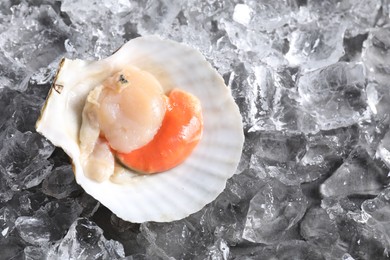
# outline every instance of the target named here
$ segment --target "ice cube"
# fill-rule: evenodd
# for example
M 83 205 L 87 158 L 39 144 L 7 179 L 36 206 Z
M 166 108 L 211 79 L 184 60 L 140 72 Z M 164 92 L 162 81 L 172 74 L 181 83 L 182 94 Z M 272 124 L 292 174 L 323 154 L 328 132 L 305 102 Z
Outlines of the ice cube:
M 208 252 L 207 247 L 213 242 L 213 237 L 209 234 L 205 232 L 201 232 L 202 229 L 200 228 L 199 223 L 194 222 L 190 219 L 186 219 L 168 223 L 154 223 L 150 222 L 141 224 L 141 233 L 143 236 L 143 243 L 146 247 L 146 255 L 150 258 L 155 258 L 162 257 L 166 259 L 184 259 L 202 255 Z M 170 240 L 170 244 L 166 242 Z
M 291 20 L 294 13 L 298 11 L 298 6 L 297 1 L 293 0 L 286 0 L 278 1 L 266 0 L 261 2 L 255 1 L 246 1 L 246 4 L 252 9 L 256 16 L 254 16 L 249 28 L 255 28 L 258 30 L 262 30 L 271 31 L 286 24 L 289 24 Z
M 30 7 L 25 4 L 11 7 L 12 17 L 10 24 L 5 31 L 1 32 L 0 37 L 0 49 L 4 59 L 3 68 L 1 74 L 10 79 L 8 87 L 15 89 L 24 91 L 27 87 L 28 80 L 34 71 L 40 68 L 48 65 L 55 59 L 64 53 L 64 49 L 63 42 L 68 31 L 67 27 L 50 5 L 32 6 Z
M 331 219 L 325 210 L 321 208 L 310 208 L 305 215 L 301 223 L 300 228 L 302 236 L 308 241 L 311 242 L 320 247 L 324 250 L 331 248 L 336 242 L 339 238 L 338 230 L 335 221 Z
M 368 0 L 363 2 L 359 1 L 344 0 L 339 4 L 340 9 L 345 12 L 346 16 L 343 23 L 348 24 L 347 34 L 351 36 L 355 36 L 359 34 L 363 34 L 367 32 L 371 28 L 375 26 L 379 15 L 382 4 L 382 0 Z
M 135 4 L 125 0 L 117 1 L 98 1 L 92 5 L 86 0 L 81 1 L 69 0 L 63 0 L 60 10 L 68 15 L 74 26 L 67 40 L 67 45 L 72 44 L 77 53 L 69 53 L 73 58 L 75 54 L 79 58 L 89 59 L 106 57 L 116 50 L 124 43 L 124 39 L 126 24 L 132 20 L 131 15 Z M 135 9 L 134 15 L 140 14 Z
M 377 158 L 378 156 L 390 169 L 390 131 L 388 131 L 380 142 L 377 149 L 376 154 Z
M 295 31 L 291 33 L 289 41 L 290 41 L 290 48 L 286 55 L 286 57 L 292 66 L 299 66 L 306 70 L 311 70 L 327 66 L 337 62 L 344 54 L 343 41 L 345 27 L 338 24 L 328 24 L 323 26 L 319 26 L 319 23 L 313 22 L 313 23 L 302 25 Z
M 321 207 L 325 209 L 332 220 L 334 220 L 337 225 L 338 232 L 340 236 L 340 240 L 338 243 L 338 249 L 331 258 L 340 258 L 343 253 L 347 253 L 356 259 L 384 259 L 388 258 L 388 253 L 389 244 L 387 240 L 383 238 L 383 234 L 371 226 L 367 222 L 369 219 L 366 213 L 361 211 L 357 204 L 346 198 L 327 198 L 322 201 Z
M 1 256 L 2 258 L 7 259 L 23 259 L 23 254 L 24 244 L 20 239 L 13 237 L 9 237 L 11 238 L 4 239 L 0 239 Z
M 52 166 L 50 162 L 46 160 L 53 152 L 54 148 L 49 142 L 40 135 L 36 133 L 27 132 L 23 134 L 17 131 L 12 137 L 4 142 L 0 152 L 2 156 L 0 160 L 0 172 L 7 181 L 9 186 L 14 190 L 18 190 L 24 188 L 29 188 L 37 185 L 50 173 Z
M 341 127 L 346 127 L 368 118 L 366 99 L 364 91 L 365 81 L 364 70 L 362 64 L 356 63 L 351 63 L 339 62 L 327 67 L 310 72 L 305 73 L 298 79 L 298 89 L 300 97 L 300 102 L 305 110 L 315 118 L 320 130 L 326 130 L 335 129 Z
M 362 46 L 364 46 L 362 55 L 362 59 L 367 70 L 368 77 L 372 80 L 382 84 L 387 85 L 389 81 L 390 61 L 390 28 L 381 28 L 379 29 L 372 29 L 369 34 L 367 39 Z
M 81 188 L 77 185 L 75 181 L 74 174 L 70 165 L 66 165 L 55 168 L 51 173 L 43 182 L 42 187 L 42 191 L 46 194 L 54 197 L 58 199 L 66 198 L 67 197 L 78 192 L 81 193 Z
M 233 20 L 243 25 L 248 26 L 249 23 L 252 15 L 253 11 L 248 5 L 244 4 L 237 4 L 234 9 L 233 18 Z
M 377 195 L 384 186 L 388 170 L 377 162 L 371 159 L 371 158 L 364 149 L 356 149 L 350 156 L 321 186 L 321 192 L 323 196 L 338 196 L 361 195 Z
M 103 232 L 96 224 L 85 218 L 80 218 L 75 221 L 64 238 L 53 246 L 48 253 L 48 259 L 119 259 L 125 257 L 123 247 L 119 242 L 112 240 L 108 240 L 103 236 Z
M 48 247 L 46 246 L 41 246 L 43 247 L 37 246 L 28 246 L 24 248 L 24 254 L 25 260 L 31 260 L 42 259 L 46 259 L 47 255 Z
M 292 227 L 298 223 L 305 213 L 308 203 L 306 198 L 298 187 L 291 186 L 287 186 L 280 182 L 272 178 L 268 183 L 263 186 L 251 201 L 246 220 L 245 228 L 242 237 L 249 241 L 257 243 L 272 244 L 283 240 L 283 235 L 287 233 Z
M 376 198 L 369 200 L 364 201 L 361 206 L 364 215 L 368 218 L 367 225 L 377 232 L 376 237 L 381 240 L 384 245 L 386 246 L 387 250 L 390 248 L 390 230 L 389 226 L 390 218 L 390 190 L 387 188 L 379 194 Z
M 61 237 L 61 233 L 59 233 L 52 221 L 49 217 L 44 214 L 39 214 L 35 216 L 21 216 L 17 218 L 15 222 L 15 226 L 21 238 L 28 243 L 35 245 L 39 245 L 43 244 L 57 240 Z
M 17 217 L 17 213 L 10 207 L 2 207 L 4 208 L 0 208 L 0 232 L 1 234 L 0 239 L 1 241 L 1 237 L 5 238 L 9 236 L 10 233 L 14 230 L 15 226 L 15 221 Z

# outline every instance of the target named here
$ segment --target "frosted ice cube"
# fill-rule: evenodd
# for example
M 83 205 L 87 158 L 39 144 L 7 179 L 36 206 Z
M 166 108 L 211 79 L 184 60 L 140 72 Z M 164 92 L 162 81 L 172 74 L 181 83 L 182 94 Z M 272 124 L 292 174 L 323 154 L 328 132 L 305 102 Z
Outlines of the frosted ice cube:
M 233 20 L 237 22 L 246 26 L 248 26 L 249 23 L 252 15 L 253 10 L 247 5 L 243 4 L 237 4 L 234 9 L 233 18 Z

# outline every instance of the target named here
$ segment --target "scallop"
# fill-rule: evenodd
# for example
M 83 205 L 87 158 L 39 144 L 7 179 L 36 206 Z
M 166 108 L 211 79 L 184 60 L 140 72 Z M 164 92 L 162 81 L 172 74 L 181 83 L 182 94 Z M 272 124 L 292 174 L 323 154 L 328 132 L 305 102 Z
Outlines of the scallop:
M 140 223 L 147 221 L 166 222 L 181 219 L 197 211 L 215 199 L 224 189 L 228 178 L 234 174 L 240 159 L 244 137 L 241 117 L 230 91 L 219 74 L 211 66 L 199 52 L 186 45 L 152 36 L 136 38 L 126 43 L 110 57 L 96 61 L 88 61 L 63 59 L 48 97 L 36 126 L 37 130 L 55 145 L 60 147 L 71 157 L 76 180 L 83 189 L 123 220 Z M 168 93 L 176 88 L 185 91 L 199 99 L 203 116 L 203 131 L 201 139 L 188 158 L 173 168 L 160 173 L 148 175 L 140 174 L 120 165 L 111 153 L 111 149 L 100 139 L 99 120 L 94 120 L 94 115 L 88 113 L 90 106 L 94 106 L 105 82 L 125 69 L 129 67 L 146 73 L 155 79 L 161 88 L 162 93 Z M 139 133 L 146 131 L 130 129 L 130 138 L 143 143 L 147 142 L 161 123 L 157 112 L 155 122 L 148 138 L 139 138 Z M 136 113 L 150 117 L 152 114 L 141 108 Z M 107 177 L 104 169 L 115 174 Z M 93 179 L 90 175 L 98 175 L 100 179 Z M 150 90 L 154 93 L 158 96 L 158 90 Z

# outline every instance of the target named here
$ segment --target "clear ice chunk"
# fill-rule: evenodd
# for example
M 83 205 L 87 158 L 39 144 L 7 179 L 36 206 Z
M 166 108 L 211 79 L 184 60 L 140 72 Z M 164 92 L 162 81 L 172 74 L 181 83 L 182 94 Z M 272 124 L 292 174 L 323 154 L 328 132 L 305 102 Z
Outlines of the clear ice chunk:
M 128 222 L 119 218 L 114 214 L 112 213 L 108 223 L 105 218 L 102 218 L 104 225 L 102 225 L 102 230 L 103 228 L 105 234 L 111 238 L 119 242 L 123 245 L 124 249 L 126 255 L 130 254 L 134 255 L 139 254 L 145 254 L 145 249 L 140 244 L 138 239 L 140 232 L 140 224 Z M 108 215 L 106 211 L 105 213 L 107 214 L 101 215 L 105 217 Z M 96 224 L 100 225 L 100 222 Z
M 257 176 L 259 175 L 250 170 L 245 170 L 244 172 L 235 175 L 228 181 L 226 189 L 218 196 L 216 200 L 211 203 L 209 207 L 203 209 L 201 219 L 202 229 L 207 230 L 214 230 L 214 235 L 219 238 L 221 238 L 230 245 L 236 244 L 244 242 L 242 235 L 245 225 L 246 217 L 249 206 L 249 202 L 256 194 L 259 189 L 265 185 L 265 181 Z
M 367 69 L 367 74 L 368 78 L 372 80 L 385 85 L 388 84 L 390 77 L 389 75 L 390 71 L 390 28 L 381 28 L 379 29 L 374 29 L 370 31 L 367 40 L 363 43 L 363 47 L 362 60 Z
M 363 65 L 358 63 L 351 63 L 339 62 L 327 67 L 310 72 L 305 73 L 298 79 L 298 90 L 300 98 L 300 102 L 304 109 L 316 119 L 316 123 L 321 130 L 329 130 L 349 126 L 368 118 L 366 99 L 364 90 L 365 82 L 365 77 Z
M 358 149 L 351 153 L 349 158 L 320 186 L 321 194 L 326 197 L 333 196 L 365 195 L 377 195 L 383 188 L 385 184 L 385 180 L 387 176 L 388 170 L 379 163 L 371 158 L 364 149 Z
M 112 240 L 107 240 L 103 235 L 103 231 L 93 222 L 85 218 L 80 218 L 74 222 L 65 236 L 61 241 L 52 246 L 48 253 L 48 259 L 119 259 L 125 257 L 123 247 L 119 242 Z
M 341 257 L 343 253 L 348 253 L 355 259 L 387 259 L 389 246 L 388 239 L 384 239 L 383 229 L 380 231 L 376 230 L 375 223 L 372 227 L 369 223 L 370 221 L 370 216 L 355 203 L 347 198 L 327 198 L 321 201 L 321 207 L 325 209 L 329 215 L 330 218 L 335 221 L 340 238 L 338 243 L 339 248 L 331 258 L 332 259 Z M 379 210 L 379 217 L 381 214 Z
M 35 216 L 21 216 L 17 218 L 15 222 L 15 226 L 20 236 L 24 241 L 33 245 L 39 245 L 54 241 L 60 238 L 61 235 L 55 227 L 52 222 L 50 218 L 43 214 L 39 214 Z
M 368 33 L 366 32 L 377 25 L 382 15 L 385 16 L 384 12 L 380 9 L 384 8 L 381 0 L 370 0 L 364 1 L 342 0 L 341 1 L 327 0 L 319 1 L 315 0 L 307 0 L 307 5 L 303 8 L 301 7 L 300 13 L 297 18 L 302 23 L 313 22 L 318 22 L 327 24 L 330 22 L 334 24 L 338 24 L 346 28 L 346 37 L 354 37 L 360 34 Z
M 0 239 L 1 257 L 1 258 L 6 259 L 24 259 L 23 256 L 24 243 L 17 238 L 13 237 L 10 237 L 6 239 Z
M 355 260 L 355 258 L 353 258 L 350 254 L 346 253 L 342 256 L 342 258 L 340 259 L 345 260 Z
M 12 190 L 9 187 L 6 182 L 7 182 L 5 178 L 1 173 L 0 175 L 0 203 L 3 202 L 9 201 L 13 196 L 14 194 Z
M 281 241 L 288 230 L 298 223 L 305 213 L 308 203 L 306 198 L 298 187 L 291 186 L 287 186 L 276 180 L 271 180 L 266 184 L 265 184 L 253 198 L 250 203 L 249 209 L 247 214 L 245 226 L 243 233 L 243 238 L 249 241 L 257 243 L 272 244 Z
M 110 55 L 124 43 L 124 37 L 126 34 L 125 28 L 128 26 L 126 24 L 131 22 L 132 18 L 129 14 L 133 12 L 133 6 L 137 4 L 126 0 L 116 1 L 105 1 L 99 0 L 92 6 L 88 0 L 79 1 L 73 0 L 63 0 L 61 7 L 61 11 L 67 14 L 72 23 L 73 27 L 67 41 L 67 45 L 71 45 L 77 51 L 74 53 L 68 53 L 71 57 L 87 59 L 93 59 L 105 57 Z M 133 14 L 138 14 L 136 10 Z
M 270 176 L 275 178 L 287 185 L 295 185 L 316 180 L 332 171 L 341 164 L 343 160 L 347 158 L 358 138 L 358 132 L 356 127 L 352 127 L 326 131 L 322 131 L 314 135 L 306 136 L 299 134 L 291 135 L 278 132 L 254 133 L 247 134 L 247 140 L 254 146 L 250 153 L 249 168 L 264 178 Z
M 390 94 L 388 90 L 388 86 L 386 84 L 374 82 L 369 82 L 371 83 L 368 83 L 366 88 L 367 102 L 373 114 L 379 119 L 383 119 L 388 120 L 389 116 L 390 106 Z
M 17 215 L 15 211 L 10 207 L 2 207 L 4 208 L 0 208 L 0 239 L 8 237 L 10 233 L 14 230 L 15 226 L 15 221 L 17 217 Z
M 319 250 L 305 241 L 301 240 L 293 240 L 289 241 L 283 242 L 277 246 L 276 251 L 276 255 L 277 259 L 312 259 L 325 260 L 325 258 Z
M 389 250 L 390 248 L 390 230 L 389 226 L 390 220 L 390 190 L 387 188 L 379 194 L 376 198 L 369 200 L 364 201 L 361 206 L 364 216 L 369 218 L 367 220 L 367 225 L 377 232 L 377 238 L 381 240 L 384 245 L 386 245 L 386 249 Z
M 24 94 L 19 94 L 14 97 L 10 105 L 5 109 L 4 113 L 9 114 L 7 125 L 12 126 L 22 132 L 30 131 L 33 132 L 35 131 L 35 124 L 39 116 L 44 100 L 41 98 L 31 94 L 23 93 Z
M 77 202 L 81 205 L 82 209 L 81 217 L 92 217 L 96 212 L 99 208 L 100 205 L 99 201 L 98 201 L 88 194 L 87 193 L 83 193 L 80 197 L 79 196 Z
M 306 213 L 300 225 L 300 232 L 305 239 L 321 248 L 325 251 L 332 247 L 336 243 L 339 238 L 338 230 L 335 221 L 331 219 L 325 210 L 321 208 L 310 208 Z
M 240 29 L 237 25 L 227 20 L 222 22 L 224 30 L 225 29 L 230 42 L 239 49 L 245 51 L 249 51 L 256 48 L 269 51 L 270 47 L 269 39 L 266 38 L 266 35 L 261 34 L 257 34 L 253 31 L 246 31 L 243 25 Z
M 350 127 L 346 128 L 342 128 L 328 131 L 322 131 L 314 135 L 306 136 L 306 151 L 299 156 L 299 161 L 295 168 L 296 175 L 300 177 L 301 183 L 313 181 L 329 173 L 343 161 L 347 158 L 352 149 L 357 142 L 358 136 L 358 132 L 357 127 Z
M 142 243 L 146 248 L 146 256 L 151 259 L 160 257 L 167 259 L 185 259 L 203 255 L 208 252 L 207 248 L 213 241 L 213 237 L 209 234 L 201 232 L 201 227 L 190 218 L 179 220 L 180 221 L 165 223 L 157 223 L 149 222 L 141 224 L 140 230 L 143 237 L 143 241 Z M 171 241 L 171 243 L 167 243 L 167 241 Z
M 295 240 L 294 239 L 274 245 L 270 246 L 258 245 L 253 246 L 237 247 L 232 250 L 232 255 L 231 259 L 237 260 L 244 259 L 265 259 L 269 260 L 274 259 L 313 259 L 324 260 L 326 259 L 318 249 L 318 248 L 307 242 L 302 240 Z
M 294 82 L 290 73 L 284 71 L 282 72 L 265 65 L 260 65 L 252 68 L 253 74 L 250 74 L 247 79 L 248 84 L 245 95 L 247 106 L 244 111 L 248 114 L 250 128 L 250 132 L 256 131 L 287 130 L 293 132 L 299 130 L 298 121 L 302 112 L 299 108 L 299 104 L 295 99 L 296 93 L 294 89 Z
M 173 23 L 175 19 L 178 15 L 180 11 L 183 4 L 178 1 L 174 1 L 156 0 L 154 1 L 145 1 L 143 7 L 145 8 L 139 21 L 137 25 L 137 31 L 142 35 L 153 34 L 162 31 L 169 30 L 169 28 Z
M 31 191 L 25 190 L 20 191 L 15 193 L 12 199 L 8 203 L 9 206 L 14 210 L 15 210 L 18 216 L 29 216 L 34 215 L 35 211 L 36 212 L 44 205 L 48 202 L 48 197 L 42 193 L 40 192 L 36 192 L 34 187 Z
M 339 8 L 347 15 L 344 19 L 344 23 L 348 25 L 347 32 L 348 36 L 355 36 L 359 34 L 363 34 L 368 32 L 370 28 L 375 27 L 382 4 L 381 0 L 352 1 L 349 0 L 345 0 L 340 2 Z
M 319 24 L 315 22 L 307 24 L 301 26 L 291 34 L 289 39 L 290 43 L 290 47 L 285 57 L 289 62 L 291 66 L 299 66 L 306 70 L 311 70 L 327 66 L 337 62 L 344 54 L 343 42 L 345 27 L 338 24 L 328 24 L 324 26 L 319 26 Z
M 48 249 L 46 246 L 28 246 L 24 248 L 24 254 L 25 260 L 33 260 L 42 259 L 46 259 L 47 255 L 46 256 Z
M 380 142 L 377 148 L 376 155 L 378 157 L 386 164 L 389 169 L 390 167 L 390 131 L 388 131 Z
M 390 248 L 390 230 L 389 226 L 390 218 L 390 192 L 389 188 L 384 189 L 376 198 L 369 200 L 363 202 L 361 207 L 364 215 L 369 218 L 367 220 L 367 225 L 369 225 L 372 229 L 376 230 L 378 234 L 377 237 L 382 240 L 382 242 L 386 247 L 388 251 Z
M 95 16 L 96 13 L 100 11 L 104 12 L 107 14 L 118 14 L 131 11 L 134 4 L 127 0 L 109 1 L 97 0 L 95 5 L 91 5 L 87 4 L 90 2 L 83 0 L 85 1 L 67 0 L 62 0 L 61 11 L 67 12 L 70 17 L 74 23 L 80 24 L 84 24 L 87 19 L 92 19 L 90 22 L 95 25 L 100 25 L 100 20 L 101 16 Z M 77 6 L 80 8 L 75 8 Z
M 42 184 L 42 189 L 43 193 L 56 198 L 60 199 L 68 197 L 71 195 L 81 191 L 81 189 L 75 181 L 74 174 L 71 165 L 66 165 L 55 168 L 44 180 Z
M 6 85 L 11 88 L 24 91 L 26 89 L 29 78 L 35 70 L 48 65 L 64 53 L 64 49 L 63 42 L 68 31 L 67 27 L 50 5 L 32 6 L 28 6 L 25 4 L 16 5 L 11 7 L 12 17 L 8 27 L 4 31 L 0 33 L 0 48 L 1 52 L 4 56 L 1 65 L 2 71 L 0 74 L 0 82 L 3 77 L 10 80 Z M 2 59 L 0 54 L 0 60 Z
M 1 85 L 0 88 L 0 107 L 2 111 L 0 115 L 0 126 L 2 130 L 3 134 L 6 129 L 7 125 L 13 122 L 9 120 L 12 116 L 13 111 L 10 110 L 11 106 L 14 110 L 15 109 L 12 105 L 12 100 L 16 97 L 18 93 L 15 91 L 11 90 L 8 88 L 1 88 Z M 2 142 L 1 140 L 0 145 Z M 1 149 L 1 144 L 0 147 Z
M 286 0 L 278 1 L 266 0 L 261 2 L 255 1 L 246 1 L 246 5 L 253 10 L 256 15 L 252 18 L 249 24 L 248 28 L 251 29 L 270 31 L 272 31 L 286 24 L 289 24 L 292 19 L 294 12 L 298 11 L 298 6 L 297 1 L 293 0 Z
M 40 135 L 36 133 L 27 132 L 23 134 L 17 131 L 12 137 L 4 141 L 3 146 L 0 152 L 2 156 L 0 159 L 0 172 L 7 181 L 8 185 L 14 190 L 29 188 L 37 185 L 51 172 L 52 164 L 46 160 L 52 153 L 55 147 Z
M 39 209 L 39 212 L 41 212 L 51 220 L 53 226 L 52 230 L 56 230 L 62 236 L 70 227 L 73 223 L 82 213 L 83 209 L 78 200 L 73 198 L 67 198 L 65 199 L 57 200 L 49 202 Z
M 207 255 L 208 255 L 209 259 L 222 260 L 228 260 L 229 258 L 229 251 L 230 253 L 229 247 L 225 241 L 221 239 L 218 239 L 215 243 L 215 244 L 208 248 L 209 251 Z
M 305 138 L 301 135 L 291 135 L 285 134 L 281 132 L 261 132 L 253 134 L 253 141 L 254 149 L 253 147 L 252 157 L 258 157 L 264 164 L 273 165 L 286 165 L 293 161 L 295 161 L 298 157 L 305 149 Z

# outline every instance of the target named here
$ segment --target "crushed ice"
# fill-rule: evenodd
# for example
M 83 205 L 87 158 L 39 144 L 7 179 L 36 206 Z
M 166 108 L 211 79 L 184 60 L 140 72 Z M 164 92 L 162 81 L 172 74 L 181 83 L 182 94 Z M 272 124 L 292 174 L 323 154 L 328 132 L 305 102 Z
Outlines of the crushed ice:
M 219 0 L 93 1 L 3 0 L 0 4 L 0 200 L 0 245 L 1 259 L 152 259 L 388 259 L 390 247 L 390 199 L 389 178 L 390 156 L 390 34 L 389 25 L 390 3 L 386 0 L 355 1 L 351 0 L 297 0 L 225 1 Z M 34 125 L 61 57 L 92 59 L 106 57 L 131 38 L 152 34 L 186 43 L 201 51 L 225 79 L 241 111 L 246 139 L 242 157 L 237 173 L 228 181 L 226 189 L 217 199 L 200 211 L 185 219 L 169 223 L 130 223 L 119 219 L 87 194 L 76 184 L 66 155 L 35 132 Z

